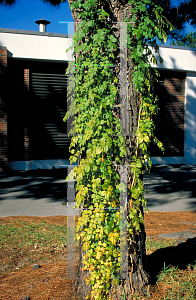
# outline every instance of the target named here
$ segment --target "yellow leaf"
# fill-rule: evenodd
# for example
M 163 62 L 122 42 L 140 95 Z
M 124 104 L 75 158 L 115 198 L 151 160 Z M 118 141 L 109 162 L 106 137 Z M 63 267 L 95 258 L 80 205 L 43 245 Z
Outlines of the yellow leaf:
M 149 142 L 149 137 L 147 135 L 145 138 L 144 136 L 144 141 L 147 142 Z
M 114 237 L 115 236 L 111 236 L 110 240 L 112 243 L 114 245 L 116 241 Z
M 120 212 L 118 210 L 116 213 L 116 217 L 119 218 L 120 216 Z
M 101 148 L 97 148 L 96 150 L 96 154 L 100 154 L 102 151 L 102 149 Z
M 118 233 L 114 233 L 114 237 L 118 238 L 117 237 L 120 235 Z
M 103 253 L 101 252 L 97 252 L 96 256 L 97 257 L 95 258 L 99 260 L 103 255 Z

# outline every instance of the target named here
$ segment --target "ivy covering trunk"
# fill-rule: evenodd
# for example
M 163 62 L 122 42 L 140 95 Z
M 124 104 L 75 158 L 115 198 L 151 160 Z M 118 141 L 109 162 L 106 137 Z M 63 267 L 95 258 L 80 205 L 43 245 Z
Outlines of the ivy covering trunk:
M 152 116 L 158 112 L 157 97 L 154 93 L 154 86 L 158 77 L 158 72 L 150 66 L 156 61 L 149 44 L 158 52 L 157 41 L 166 42 L 168 28 L 172 29 L 171 24 L 164 18 L 162 10 L 157 1 L 146 0 L 136 1 L 121 1 L 69 0 L 74 22 L 79 22 L 75 28 L 75 41 L 74 50 L 76 54 L 75 61 L 69 67 L 69 72 L 74 72 L 75 82 L 68 92 L 75 91 L 75 99 L 71 96 L 72 102 L 70 108 L 65 117 L 64 122 L 75 113 L 74 129 L 69 132 L 72 136 L 70 147 L 71 156 L 70 163 L 78 161 L 78 165 L 70 176 L 74 175 L 77 181 L 76 207 L 80 207 L 81 211 L 76 229 L 76 237 L 80 243 L 79 251 L 80 257 L 75 282 L 76 294 L 81 300 L 86 299 L 125 299 L 131 299 L 131 295 L 136 294 L 145 295 L 149 284 L 149 274 L 146 262 L 144 215 L 144 210 L 146 203 L 144 196 L 143 176 L 144 170 L 150 171 L 151 163 L 148 150 L 149 142 L 154 141 L 162 150 L 164 145 L 153 135 L 154 127 Z M 123 203 L 120 199 L 127 195 L 126 199 Z

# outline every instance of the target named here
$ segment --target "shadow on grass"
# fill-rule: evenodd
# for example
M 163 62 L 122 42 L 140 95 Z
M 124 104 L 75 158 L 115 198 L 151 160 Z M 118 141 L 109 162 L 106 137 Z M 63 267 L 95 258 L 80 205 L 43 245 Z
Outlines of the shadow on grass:
M 186 241 L 181 243 L 174 247 L 168 247 L 156 250 L 155 252 L 147 256 L 148 268 L 149 268 L 150 276 L 150 282 L 151 286 L 156 284 L 157 276 L 163 268 L 165 263 L 165 267 L 169 266 L 170 265 L 176 267 L 177 267 L 182 270 L 185 270 L 189 264 L 194 264 L 196 260 L 196 238 L 191 238 Z

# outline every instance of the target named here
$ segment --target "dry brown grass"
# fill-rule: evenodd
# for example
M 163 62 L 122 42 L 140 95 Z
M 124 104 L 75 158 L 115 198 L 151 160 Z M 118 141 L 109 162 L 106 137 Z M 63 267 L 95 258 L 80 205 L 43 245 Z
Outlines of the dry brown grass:
M 52 236 L 50 241 L 41 243 L 35 241 L 35 237 L 32 236 L 32 242 L 26 243 L 21 247 L 20 243 L 14 237 L 14 231 L 10 232 L 10 236 L 7 240 L 7 247 L 3 243 L 0 249 L 0 268 L 1 272 L 0 279 L 0 300 L 19 300 L 25 296 L 29 296 L 31 300 L 79 300 L 75 297 L 73 284 L 74 280 L 66 279 L 67 262 L 66 258 L 67 248 L 62 238 L 58 241 L 58 229 Z M 145 224 L 147 236 L 153 237 L 154 243 L 154 249 L 151 244 L 147 253 L 150 257 L 157 248 L 158 234 L 188 230 L 191 230 L 196 233 L 196 213 L 190 212 L 151 212 L 145 215 Z M 55 230 L 55 226 L 67 227 L 67 217 L 63 216 L 47 217 L 35 217 L 19 216 L 17 217 L 8 217 L 0 218 L 0 225 L 4 226 L 1 228 L 8 228 L 8 226 L 21 227 L 25 230 L 26 226 L 36 224 L 44 224 L 40 229 L 40 234 L 50 236 L 51 230 Z M 150 299 L 171 299 L 165 297 L 174 285 L 168 283 L 166 279 L 150 286 Z M 186 274 L 190 277 L 196 271 L 189 268 L 183 270 L 179 270 L 178 277 L 183 279 Z M 173 245 L 163 238 L 160 242 L 161 248 L 166 243 L 165 245 Z M 76 254 L 75 271 L 76 271 L 78 260 L 78 246 L 76 246 Z M 35 263 L 40 264 L 41 268 L 33 270 L 32 267 Z M 78 217 L 75 218 L 77 223 Z M 59 230 L 59 238 L 61 234 Z M 192 224 L 185 224 L 187 222 Z M 150 240 L 152 245 L 152 238 Z

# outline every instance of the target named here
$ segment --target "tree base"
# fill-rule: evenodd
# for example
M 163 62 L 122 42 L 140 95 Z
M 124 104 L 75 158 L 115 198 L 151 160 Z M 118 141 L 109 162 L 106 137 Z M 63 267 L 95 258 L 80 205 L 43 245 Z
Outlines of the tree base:
M 112 284 L 108 292 L 108 299 L 115 300 L 131 300 L 133 294 L 146 295 L 147 293 L 147 286 L 149 282 L 149 274 L 144 270 L 142 265 L 139 264 L 137 268 L 134 273 L 131 273 L 131 265 L 129 260 L 128 265 L 129 271 L 126 279 L 121 279 L 119 285 Z M 77 276 L 74 283 L 75 293 L 76 297 L 81 300 L 87 299 L 86 298 L 89 293 L 89 300 L 90 298 L 90 294 L 92 290 L 92 287 L 86 283 L 85 277 L 89 275 L 89 271 L 83 271 L 82 268 L 84 267 L 83 262 L 83 257 L 85 254 L 82 247 L 82 243 L 80 240 L 79 247 L 79 260 L 77 268 Z M 123 297 L 125 293 L 125 298 Z

